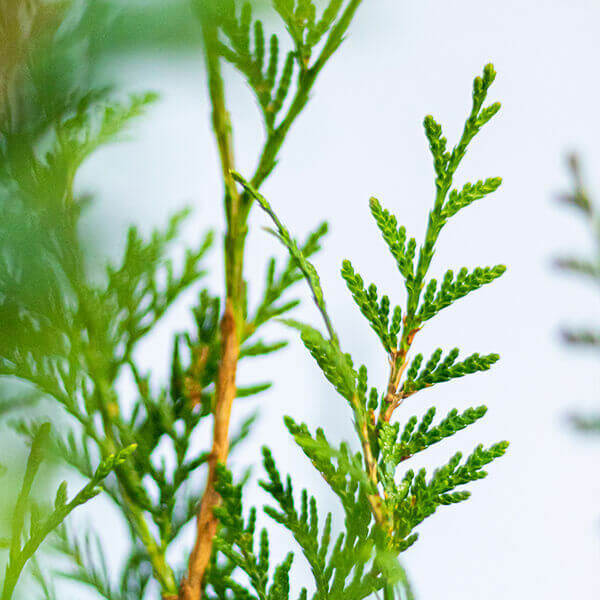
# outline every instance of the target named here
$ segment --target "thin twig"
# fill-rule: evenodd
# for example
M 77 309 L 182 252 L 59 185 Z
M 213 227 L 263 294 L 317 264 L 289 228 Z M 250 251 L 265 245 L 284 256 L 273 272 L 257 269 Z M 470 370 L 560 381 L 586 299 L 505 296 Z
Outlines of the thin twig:
M 197 531 L 195 543 L 188 564 L 188 570 L 181 584 L 179 595 L 180 600 L 198 600 L 202 598 L 204 576 L 209 563 L 218 521 L 212 512 L 220 500 L 214 488 L 217 464 L 226 462 L 229 448 L 229 424 L 233 402 L 236 394 L 236 370 L 239 357 L 241 333 L 245 330 L 244 315 L 245 286 L 243 276 L 244 253 L 248 216 L 253 203 L 246 193 L 240 197 L 231 174 L 235 168 L 230 118 L 226 108 L 219 54 L 218 26 L 206 2 L 202 7 L 201 23 L 207 68 L 213 127 L 218 147 L 225 188 L 225 208 L 227 223 L 225 245 L 226 307 L 221 323 L 222 353 L 217 377 L 212 449 L 209 461 L 209 475 L 197 518 Z M 284 119 L 278 127 L 269 134 L 262 149 L 257 167 L 250 183 L 258 189 L 274 168 L 282 144 L 293 123 L 308 102 L 310 93 L 318 74 L 340 43 L 361 0 L 352 0 L 331 32 L 322 52 L 312 69 L 303 69 L 295 95 Z
M 208 461 L 209 474 L 197 517 L 195 543 L 189 559 L 187 572 L 181 583 L 179 594 L 180 600 L 200 600 L 202 596 L 204 575 L 209 564 L 218 524 L 214 509 L 221 501 L 215 489 L 216 468 L 219 463 L 226 463 L 229 450 L 229 425 L 232 407 L 236 394 L 236 373 L 240 347 L 240 337 L 239 332 L 243 330 L 244 318 L 243 300 L 244 296 L 243 266 L 247 212 L 240 215 L 240 199 L 235 182 L 230 174 L 234 164 L 231 124 L 225 103 L 224 87 L 218 53 L 218 30 L 212 14 L 207 10 L 201 19 L 207 69 L 210 101 L 212 106 L 212 123 L 218 147 L 225 189 L 225 208 L 227 224 L 225 249 L 226 306 L 221 322 L 222 352 L 216 382 L 212 450 Z

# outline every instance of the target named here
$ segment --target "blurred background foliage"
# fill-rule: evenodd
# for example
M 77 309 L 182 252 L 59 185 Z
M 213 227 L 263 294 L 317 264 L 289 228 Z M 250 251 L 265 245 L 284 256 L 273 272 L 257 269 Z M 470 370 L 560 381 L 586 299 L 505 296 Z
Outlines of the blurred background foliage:
M 48 249 L 65 256 L 76 232 L 68 232 L 67 218 L 60 206 L 74 173 L 56 173 L 58 165 L 45 174 L 48 179 L 41 185 L 39 168 L 44 162 L 43 156 L 56 136 L 57 124 L 73 117 L 82 107 L 105 99 L 115 92 L 111 78 L 127 55 L 169 51 L 171 57 L 200 53 L 200 28 L 192 3 L 187 0 L 122 2 L 73 0 L 0 0 L 0 239 L 3 268 L 0 294 L 17 295 L 25 302 L 44 305 L 51 287 L 58 285 L 57 274 L 49 266 Z M 79 210 L 83 209 L 90 198 L 79 198 L 76 203 Z M 2 313 L 2 327 L 10 326 L 10 319 Z M 6 278 L 8 262 L 12 275 Z M 4 301 L 1 310 L 7 310 Z
M 78 217 L 90 199 L 85 197 L 70 198 L 75 170 L 93 148 L 83 149 L 81 157 L 63 156 L 60 163 L 49 164 L 49 150 L 72 119 L 80 118 L 94 103 L 103 101 L 112 91 L 107 75 L 125 53 L 142 52 L 163 48 L 196 49 L 199 43 L 197 21 L 192 18 L 190 2 L 134 2 L 126 4 L 112 2 L 1 0 L 0 6 L 0 316 L 2 343 L 20 343 L 15 311 L 22 307 L 34 308 L 37 313 L 58 309 L 65 293 L 63 270 L 77 268 L 68 262 L 74 244 L 80 244 L 77 228 Z M 89 254 L 91 260 L 100 253 L 94 248 Z
M 65 157 L 62 165 L 49 165 L 43 156 L 56 138 L 58 125 L 82 113 L 84 106 L 104 100 L 111 91 L 111 64 L 118 65 L 124 53 L 155 51 L 161 48 L 196 49 L 199 43 L 197 21 L 192 18 L 190 2 L 134 2 L 130 3 L 69 1 L 3 0 L 0 4 L 0 189 L 2 274 L 0 283 L 3 300 L 1 309 L 2 336 L 17 337 L 19 332 L 11 328 L 13 303 L 5 301 L 10 297 L 39 310 L 48 308 L 48 297 L 63 293 L 55 262 L 58 257 L 63 269 L 67 265 L 70 245 L 79 242 L 74 224 L 90 198 L 79 198 L 72 202 L 67 198 L 74 174 L 72 157 Z
M 73 185 L 76 169 L 98 145 L 98 139 L 86 146 L 85 139 L 74 145 L 67 137 L 80 131 L 81 119 L 89 119 L 97 134 L 102 116 L 93 107 L 117 96 L 110 77 L 126 54 L 169 51 L 171 56 L 200 51 L 199 25 L 188 0 L 122 2 L 71 0 L 0 0 L 0 348 L 41 346 L 51 356 L 54 340 L 50 329 L 37 331 L 36 339 L 23 339 L 21 320 L 24 314 L 34 313 L 52 320 L 59 319 L 70 294 L 69 284 L 84 265 L 76 264 L 76 256 L 85 255 L 88 269 L 103 263 L 103 251 L 78 235 L 79 218 L 92 198 L 75 194 Z M 0 379 L 0 462 L 6 466 L 0 493 L 0 539 L 7 537 L 13 508 L 26 460 L 27 448 L 7 425 L 14 419 L 44 412 L 43 398 L 28 386 Z M 35 493 L 43 498 L 53 478 L 51 463 L 46 463 L 44 476 L 37 482 Z
M 178 57 L 184 60 L 197 56 L 199 72 L 203 68 L 200 27 L 193 1 L 187 0 L 142 0 L 123 2 L 107 0 L 0 0 L 0 356 L 11 356 L 15 350 L 53 356 L 60 342 L 53 336 L 53 324 L 67 322 L 76 302 L 74 288 L 83 273 L 103 273 L 108 249 L 81 230 L 81 217 L 94 199 L 74 185 L 78 169 L 99 146 L 119 139 L 119 132 L 130 118 L 142 113 L 144 106 L 155 98 L 149 94 L 127 99 L 115 83 L 126 58 L 149 57 L 167 53 L 176 69 Z M 29 451 L 23 439 L 16 432 L 18 420 L 44 417 L 49 413 L 42 394 L 30 386 L 0 376 L 0 463 L 7 468 L 0 475 L 0 540 L 9 538 L 11 519 Z M 56 486 L 60 463 L 48 460 L 36 482 L 31 500 L 43 500 Z M 94 223 L 86 222 L 86 230 L 101 225 L 102 212 L 94 213 Z M 45 327 L 22 326 L 31 314 L 37 322 L 49 324 Z M 18 588 L 19 597 L 28 597 L 31 592 L 26 584 Z M 4 572 L 5 553 L 0 552 L 0 572 Z M 32 561 L 30 574 L 35 578 L 36 564 Z M 58 417 L 54 410 L 51 419 L 56 427 Z M 262 1 L 252 3 L 260 8 Z

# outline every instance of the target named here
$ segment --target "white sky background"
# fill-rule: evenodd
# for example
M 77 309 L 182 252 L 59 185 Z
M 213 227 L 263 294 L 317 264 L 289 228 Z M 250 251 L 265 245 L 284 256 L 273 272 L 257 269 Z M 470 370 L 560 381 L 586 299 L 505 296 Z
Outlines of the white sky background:
M 596 599 L 600 591 L 600 443 L 570 432 L 564 416 L 573 408 L 599 408 L 597 359 L 562 349 L 556 332 L 560 323 L 592 323 L 598 317 L 595 290 L 551 270 L 550 260 L 563 251 L 590 249 L 587 231 L 554 198 L 566 185 L 564 155 L 573 148 L 582 153 L 592 189 L 600 193 L 598 74 L 600 3 L 580 0 L 486 2 L 465 0 L 364 0 L 347 41 L 319 79 L 309 106 L 288 137 L 278 168 L 263 189 L 282 218 L 300 238 L 323 218 L 331 222 L 331 232 L 316 262 L 344 348 L 369 366 L 370 380 L 382 387 L 388 367 L 376 339 L 354 305 L 338 273 L 342 258 L 348 257 L 365 278 L 402 301 L 402 284 L 368 211 L 368 197 L 375 194 L 414 235 L 421 236 L 433 197 L 433 171 L 421 119 L 430 112 L 444 125 L 450 145 L 457 139 L 469 107 L 472 79 L 491 60 L 499 73 L 489 99 L 503 101 L 503 111 L 477 136 L 459 172 L 457 184 L 500 174 L 505 180 L 500 191 L 456 217 L 442 233 L 433 269 L 438 275 L 448 268 L 506 263 L 510 270 L 500 281 L 458 303 L 431 322 L 415 343 L 419 352 L 459 346 L 464 353 L 498 351 L 503 359 L 492 371 L 445 384 L 411 398 L 397 413 L 402 420 L 435 404 L 441 416 L 451 409 L 486 403 L 490 409 L 485 420 L 424 453 L 421 462 L 434 468 L 459 449 L 468 452 L 478 443 L 511 440 L 509 455 L 489 467 L 489 478 L 470 487 L 474 497 L 460 505 L 441 509 L 420 527 L 421 538 L 403 558 L 421 600 L 503 600 L 507 598 Z M 108 149 L 90 162 L 80 185 L 98 191 L 100 212 L 112 216 L 105 232 L 95 232 L 120 246 L 127 221 L 161 224 L 172 211 L 188 203 L 197 207 L 194 224 L 185 231 L 190 243 L 209 225 L 222 229 L 221 194 L 200 56 L 179 59 L 164 55 L 142 64 L 125 65 L 127 87 L 162 91 L 163 101 L 136 127 L 132 142 Z M 276 386 L 247 407 L 261 406 L 261 419 L 235 464 L 256 462 L 263 442 L 275 448 L 281 470 L 294 472 L 298 489 L 305 484 L 319 494 L 324 507 L 331 500 L 316 474 L 285 433 L 280 417 L 287 413 L 314 426 L 322 423 L 334 439 L 352 437 L 349 409 L 326 383 L 299 342 L 275 358 L 243 367 L 242 380 L 250 383 L 274 377 Z M 231 81 L 230 102 L 234 115 L 240 170 L 247 174 L 255 164 L 255 152 L 262 135 L 252 97 L 238 79 Z M 172 331 L 191 325 L 184 301 L 138 355 L 160 380 L 166 373 Z M 258 227 L 267 223 L 261 214 L 253 214 L 247 273 L 256 300 L 267 257 L 281 249 Z M 273 528 L 276 549 L 287 550 L 291 545 L 286 535 Z M 307 304 L 297 315 L 318 324 L 318 314 Z M 214 254 L 213 289 L 222 286 Z M 255 490 L 255 500 L 261 505 L 267 498 Z

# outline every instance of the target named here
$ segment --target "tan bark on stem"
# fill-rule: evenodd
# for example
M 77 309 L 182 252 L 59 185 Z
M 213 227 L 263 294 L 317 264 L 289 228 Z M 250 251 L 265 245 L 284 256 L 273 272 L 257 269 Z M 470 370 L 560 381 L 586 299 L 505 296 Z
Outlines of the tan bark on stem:
M 225 263 L 226 304 L 221 323 L 222 352 L 216 382 L 212 448 L 208 463 L 209 470 L 206 486 L 197 517 L 196 539 L 188 564 L 188 570 L 180 585 L 179 600 L 201 600 L 205 574 L 209 564 L 218 523 L 213 510 L 221 501 L 215 489 L 216 471 L 218 463 L 226 463 L 229 450 L 229 426 L 233 402 L 236 395 L 236 372 L 240 348 L 239 332 L 243 321 L 241 306 L 243 302 L 243 266 L 245 231 L 245 223 L 239 214 L 240 198 L 230 171 L 234 166 L 231 124 L 225 103 L 225 95 L 218 51 L 218 35 L 213 5 L 206 0 L 202 5 L 201 26 L 204 41 L 209 93 L 212 110 L 212 122 L 219 153 L 225 189 L 225 210 L 227 225 L 224 250 Z
M 393 354 L 390 358 L 390 373 L 385 400 L 386 404 L 385 410 L 380 413 L 379 417 L 380 421 L 387 422 L 391 420 L 394 411 L 407 396 L 403 394 L 398 393 L 402 377 L 408 365 L 407 356 L 414 339 L 420 328 L 415 328 L 408 332 L 406 338 L 406 342 L 403 349 Z
M 218 49 L 219 43 L 214 10 L 220 0 L 202 0 L 198 5 L 201 12 L 201 28 L 204 41 L 213 126 L 218 147 L 225 189 L 225 209 L 227 224 L 225 240 L 225 270 L 227 302 L 222 322 L 222 357 L 217 379 L 212 452 L 209 461 L 209 474 L 205 492 L 200 506 L 197 523 L 197 537 L 188 565 L 188 571 L 181 584 L 179 592 L 179 600 L 201 600 L 205 573 L 209 563 L 217 524 L 213 511 L 220 500 L 214 489 L 217 463 L 226 461 L 229 445 L 228 433 L 232 404 L 236 394 L 235 378 L 240 344 L 240 334 L 244 329 L 245 283 L 243 277 L 244 252 L 248 213 L 251 205 L 248 197 L 240 196 L 230 170 L 235 169 L 231 125 L 225 102 L 225 96 Z M 310 91 L 318 73 L 339 45 L 361 0 L 351 0 L 332 30 L 313 68 L 305 73 L 286 116 L 276 130 L 269 135 L 262 152 L 257 169 L 252 179 L 253 185 L 258 188 L 274 167 L 279 149 L 293 122 L 307 103 Z
M 239 354 L 239 342 L 235 316 L 232 304 L 228 299 L 221 323 L 222 347 L 222 357 L 216 384 L 216 401 L 213 430 L 213 444 L 209 462 L 209 472 L 205 491 L 197 517 L 197 528 L 195 544 L 189 559 L 188 572 L 181 583 L 179 596 L 180 600 L 200 600 L 202 596 L 202 582 L 211 557 L 212 547 L 218 523 L 213 511 L 220 502 L 220 498 L 214 487 L 216 476 L 216 468 L 219 463 L 226 463 L 229 447 L 229 427 L 232 405 L 236 395 L 236 371 Z

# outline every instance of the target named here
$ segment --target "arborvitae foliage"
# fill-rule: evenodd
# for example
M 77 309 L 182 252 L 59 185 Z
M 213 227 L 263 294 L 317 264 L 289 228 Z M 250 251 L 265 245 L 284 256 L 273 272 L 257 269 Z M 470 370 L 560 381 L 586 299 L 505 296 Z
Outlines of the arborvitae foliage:
M 341 347 L 311 257 L 319 248 L 327 228 L 322 223 L 299 244 L 293 239 L 258 190 L 276 166 L 286 136 L 308 102 L 317 79 L 345 37 L 361 0 L 330 0 L 321 7 L 311 0 L 272 0 L 275 32 L 269 35 L 248 4 L 219 0 L 194 1 L 205 54 L 208 92 L 224 190 L 225 233 L 222 253 L 225 291 L 221 297 L 202 284 L 213 236 L 209 231 L 174 259 L 171 252 L 187 213 L 176 214 L 165 228 L 147 235 L 131 227 L 121 256 L 100 271 L 89 259 L 79 226 L 88 200 L 74 186 L 81 166 L 97 148 L 112 141 L 157 98 L 148 92 L 121 99 L 107 91 L 66 86 L 60 102 L 48 108 L 40 98 L 35 118 L 14 111 L 14 89 L 0 88 L 0 316 L 4 329 L 0 344 L 0 378 L 23 382 L 33 397 L 42 399 L 52 430 L 29 415 L 13 421 L 15 429 L 33 444 L 9 541 L 2 600 L 8 600 L 26 562 L 39 589 L 32 597 L 59 598 L 62 577 L 80 583 L 108 600 L 136 600 L 161 594 L 165 600 L 301 599 L 358 600 L 382 590 L 391 600 L 396 585 L 413 597 L 396 557 L 416 540 L 415 528 L 439 506 L 465 500 L 463 485 L 485 476 L 484 466 L 505 451 L 506 443 L 477 449 L 464 461 L 459 454 L 433 473 L 405 471 L 402 462 L 483 417 L 485 407 L 451 412 L 435 424 L 432 408 L 420 422 L 410 417 L 403 427 L 391 419 L 403 400 L 427 387 L 488 368 L 499 358 L 493 354 L 459 358 L 457 350 L 436 350 L 428 361 L 408 355 L 417 332 L 439 311 L 502 274 L 503 266 L 447 273 L 439 285 L 427 276 L 439 234 L 451 216 L 499 187 L 499 178 L 453 189 L 453 177 L 473 137 L 500 107 L 482 105 L 495 74 L 489 65 L 475 82 L 472 110 L 457 146 L 448 151 L 439 125 L 429 116 L 424 125 L 434 159 L 436 196 L 424 240 L 419 246 L 375 198 L 370 209 L 407 288 L 405 302 L 396 308 L 345 261 L 341 272 L 357 305 L 379 338 L 392 370 L 384 389 L 369 387 L 366 366 L 357 367 Z M 339 498 L 344 515 L 343 527 L 318 509 L 317 500 L 306 491 L 295 494 L 290 477 L 282 478 L 270 450 L 264 449 L 264 489 L 273 501 L 264 511 L 292 535 L 314 575 L 314 585 L 304 589 L 291 579 L 292 555 L 271 559 L 267 532 L 255 533 L 256 509 L 244 512 L 242 484 L 235 484 L 225 464 L 229 454 L 248 433 L 254 418 L 241 423 L 231 419 L 235 399 L 257 395 L 271 383 L 237 380 L 237 363 L 275 353 L 286 341 L 261 339 L 264 325 L 282 316 L 295 328 L 327 378 L 352 409 L 361 451 L 330 443 L 321 429 L 314 432 L 289 417 L 285 426 Z M 222 65 L 228 61 L 246 79 L 262 113 L 264 140 L 248 183 L 235 174 L 235 150 Z M 291 252 L 287 261 L 267 260 L 263 295 L 254 306 L 249 303 L 243 265 L 249 214 L 256 200 L 274 219 L 277 234 Z M 117 574 L 108 573 L 99 525 L 74 528 L 62 523 L 69 512 L 96 494 L 99 482 L 127 526 L 129 544 Z M 136 359 L 139 345 L 187 289 L 195 293 L 192 330 L 174 335 L 168 380 L 161 383 Z M 88 482 L 69 502 L 64 483 L 59 486 L 52 510 L 29 509 L 27 501 L 43 445 Z M 288 319 L 297 301 L 286 297 L 291 286 L 305 277 L 328 332 Z M 70 3 L 65 2 L 51 22 L 45 55 L 64 41 Z M 57 560 L 38 561 L 31 555 L 47 536 Z M 181 532 L 196 519 L 195 544 L 182 552 Z M 193 436 L 201 424 L 212 423 L 212 438 L 198 445 Z M 33 59 L 25 50 L 10 72 L 26 71 Z M 134 381 L 133 397 L 122 392 L 123 377 Z M 1 408 L 22 405 L 22 395 Z M 17 21 L 22 12 L 5 13 Z
M 77 57 L 81 36 L 68 36 L 83 14 L 77 4 L 53 3 L 50 20 L 34 6 L 25 8 L 11 1 L 0 26 L 18 37 L 20 53 L 10 65 L 10 85 L 0 88 L 0 315 L 4 330 L 0 344 L 0 377 L 27 383 L 32 397 L 49 400 L 55 425 L 47 443 L 70 468 L 94 482 L 99 469 L 121 449 L 137 443 L 138 452 L 124 456 L 104 483 L 105 493 L 121 514 L 130 532 L 130 549 L 120 569 L 118 585 L 105 574 L 101 559 L 107 548 L 91 548 L 94 530 L 73 535 L 63 527 L 51 546 L 72 565 L 56 573 L 51 562 L 32 562 L 32 573 L 46 599 L 52 597 L 52 580 L 61 575 L 84 583 L 105 598 L 138 599 L 159 592 L 165 597 L 198 598 L 220 593 L 236 565 L 222 566 L 224 555 L 212 546 L 217 520 L 212 511 L 220 503 L 216 487 L 216 467 L 247 434 L 253 419 L 228 427 L 234 398 L 253 396 L 271 385 L 267 382 L 236 382 L 236 363 L 267 355 L 285 346 L 285 341 L 265 341 L 259 337 L 265 324 L 291 311 L 298 302 L 284 296 L 302 276 L 294 259 L 267 261 L 264 294 L 255 306 L 248 306 L 243 271 L 244 245 L 252 196 L 238 196 L 229 173 L 234 154 L 221 63 L 232 60 L 261 98 L 266 135 L 252 182 L 257 188 L 275 168 L 285 137 L 305 106 L 319 74 L 344 39 L 360 0 L 334 1 L 320 13 L 311 2 L 273 2 L 280 30 L 270 37 L 269 50 L 261 46 L 262 23 L 253 19 L 250 4 L 214 1 L 193 2 L 204 47 L 215 135 L 222 163 L 226 228 L 223 256 L 226 286 L 224 298 L 199 285 L 205 273 L 204 260 L 214 238 L 209 231 L 179 259 L 171 259 L 171 250 L 186 214 L 176 215 L 164 229 L 145 236 L 134 226 L 128 233 L 122 258 L 107 265 L 101 277 L 89 259 L 79 226 L 89 198 L 78 193 L 75 184 L 80 167 L 97 148 L 116 139 L 134 117 L 140 116 L 157 96 L 146 93 L 123 98 L 62 78 L 64 86 L 55 96 L 35 95 L 45 84 L 36 78 L 50 75 L 58 65 L 46 69 L 44 60 L 64 54 Z M 196 327 L 174 337 L 170 379 L 161 386 L 136 359 L 136 348 L 184 292 L 194 285 L 198 300 L 192 310 Z M 197 516 L 198 534 L 184 578 L 188 555 L 174 556 L 172 550 L 184 528 Z M 205 452 L 193 447 L 192 438 L 200 423 L 211 418 L 214 423 L 213 441 L 207 440 Z M 300 250 L 308 257 L 318 251 L 327 226 L 321 225 L 308 235 Z M 16 422 L 17 431 L 34 439 L 38 428 L 31 417 Z M 135 397 L 123 397 L 118 383 L 126 376 L 135 381 Z M 44 32 L 42 50 L 27 37 L 35 23 Z M 1 407 L 3 412 L 22 405 L 25 397 L 19 394 Z M 208 479 L 204 493 L 201 472 L 208 466 Z M 18 568 L 10 562 L 5 580 Z
M 1 595 L 2 600 L 9 600 L 12 596 L 16 585 L 25 566 L 45 539 L 60 526 L 69 514 L 78 507 L 92 499 L 102 492 L 100 485 L 109 474 L 123 464 L 136 448 L 135 444 L 109 456 L 100 462 L 90 477 L 90 481 L 69 501 L 67 482 L 63 481 L 57 489 L 53 505 L 42 506 L 30 500 L 34 480 L 43 460 L 50 431 L 50 424 L 44 423 L 32 433 L 31 447 L 21 488 L 17 500 L 11 523 L 11 539 L 0 540 L 0 545 L 8 550 L 9 555 Z
M 268 478 L 262 485 L 278 506 L 265 508 L 266 513 L 289 530 L 305 555 L 315 579 L 314 598 L 361 599 L 382 588 L 389 599 L 402 572 L 389 561 L 417 541 L 416 527 L 441 506 L 465 501 L 471 493 L 462 487 L 486 476 L 485 466 L 506 452 L 507 442 L 478 447 L 465 458 L 459 452 L 430 474 L 424 468 L 415 473 L 407 462 L 414 455 L 484 417 L 486 407 L 470 408 L 460 414 L 453 409 L 435 425 L 435 408 L 429 409 L 421 420 L 411 416 L 404 423 L 392 422 L 395 412 L 408 397 L 425 388 L 489 368 L 500 358 L 495 354 L 475 354 L 459 360 L 459 350 L 435 350 L 425 364 L 420 353 L 409 361 L 409 353 L 417 334 L 434 315 L 462 297 L 499 277 L 506 269 L 502 266 L 460 270 L 457 276 L 449 270 L 439 285 L 428 273 L 438 239 L 447 221 L 461 210 L 499 188 L 500 178 L 493 178 L 453 190 L 453 178 L 472 139 L 500 108 L 498 102 L 484 107 L 486 95 L 496 75 L 491 64 L 474 80 L 472 108 L 459 141 L 450 151 L 440 125 L 429 115 L 423 123 L 435 166 L 435 197 L 423 241 L 419 244 L 374 197 L 370 202 L 371 212 L 398 269 L 406 291 L 404 303 L 396 305 L 373 284 L 367 286 L 348 259 L 343 262 L 341 273 L 355 302 L 380 341 L 390 365 L 390 377 L 382 389 L 370 385 L 366 366 L 355 366 L 353 359 L 344 352 L 328 311 L 317 272 L 263 196 L 243 177 L 235 173 L 235 178 L 271 218 L 276 228 L 272 232 L 288 249 L 306 278 L 327 331 L 326 335 L 308 325 L 288 320 L 289 325 L 299 330 L 303 342 L 326 378 L 350 406 L 361 451 L 354 454 L 347 445 L 333 446 L 320 428 L 314 434 L 306 426 L 287 416 L 285 426 L 342 503 L 345 514 L 344 531 L 332 537 L 331 515 L 319 518 L 316 500 L 304 490 L 296 499 L 289 476 L 284 484 L 269 449 L 264 451 L 264 464 Z M 242 538 L 245 524 L 226 521 Z M 252 578 L 252 570 L 240 561 L 240 565 Z
M 563 257 L 555 261 L 556 266 L 563 271 L 595 283 L 600 283 L 600 215 L 598 208 L 589 195 L 584 182 L 578 158 L 574 155 L 569 158 L 568 164 L 572 180 L 572 186 L 570 192 L 562 195 L 561 199 L 563 203 L 576 211 L 584 220 L 589 229 L 593 243 L 593 250 L 591 255 L 586 257 L 572 256 Z M 564 342 L 576 348 L 594 350 L 600 349 L 600 326 L 580 326 L 562 329 L 562 337 Z M 600 434 L 600 415 L 575 415 L 570 419 L 577 429 L 589 433 Z

